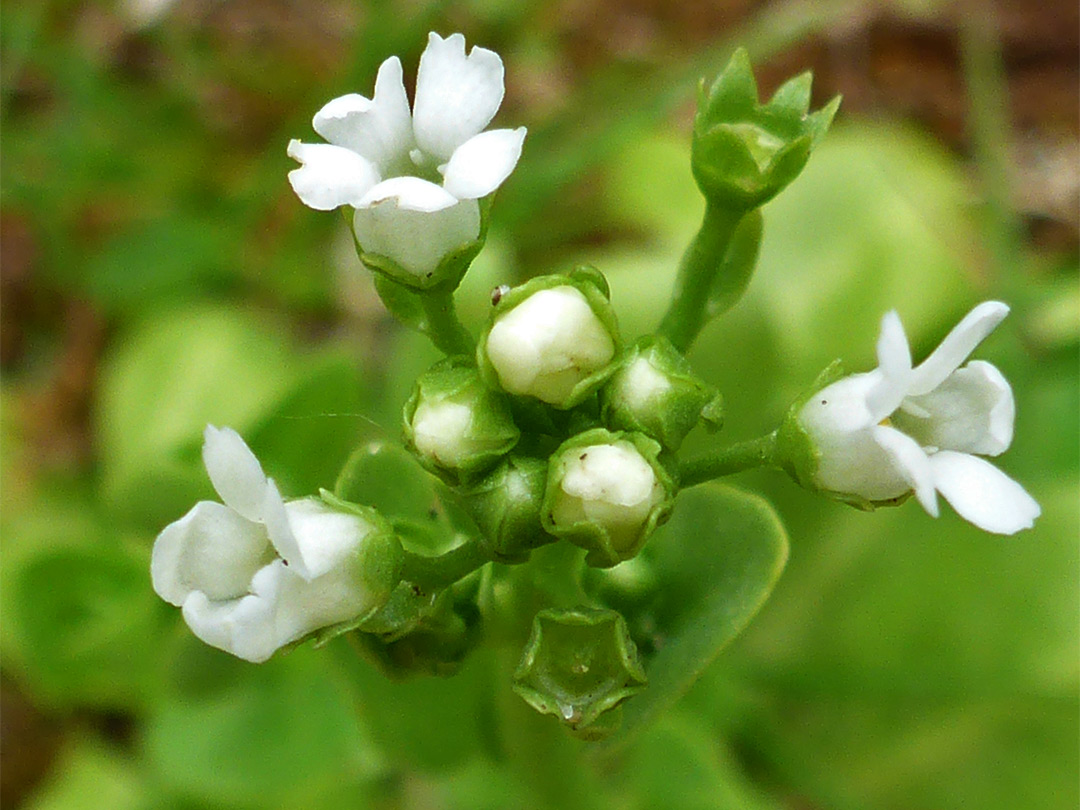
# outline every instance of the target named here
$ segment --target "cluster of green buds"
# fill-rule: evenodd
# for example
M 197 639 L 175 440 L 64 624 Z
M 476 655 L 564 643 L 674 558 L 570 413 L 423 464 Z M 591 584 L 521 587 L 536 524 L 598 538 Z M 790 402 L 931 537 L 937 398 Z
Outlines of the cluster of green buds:
M 1016 483 L 977 456 L 1002 452 L 1012 438 L 1012 391 L 996 369 L 978 361 L 958 367 L 1008 310 L 998 303 L 978 307 L 924 364 L 914 368 L 896 313 L 885 318 L 877 371 L 825 384 L 795 405 L 778 431 L 702 457 L 681 459 L 683 443 L 694 429 L 717 430 L 723 420 L 721 395 L 695 374 L 685 355 L 706 323 L 734 305 L 749 284 L 763 231 L 759 208 L 796 178 L 832 121 L 838 100 L 811 114 L 809 73 L 790 80 L 761 105 L 747 55 L 740 49 L 714 83 L 702 86 L 692 139 L 691 170 L 706 201 L 704 220 L 678 267 L 672 300 L 655 333 L 628 343 L 620 332 L 607 279 L 588 265 L 493 290 L 490 316 L 477 341 L 456 315 L 453 295 L 485 239 L 493 195 L 519 162 L 525 129 L 486 129 L 503 99 L 503 69 L 498 54 L 433 34 L 421 60 L 411 111 L 396 56 L 382 63 L 372 99 L 353 94 L 330 101 L 312 123 L 328 144 L 290 143 L 288 153 L 302 164 L 289 178 L 302 202 L 319 210 L 347 207 L 357 249 L 390 313 L 429 337 L 445 357 L 420 376 L 403 410 L 404 450 L 363 446 L 351 458 L 332 493 L 286 502 L 237 434 L 209 429 L 205 462 L 223 503 L 202 503 L 159 535 L 154 554 L 154 585 L 205 641 L 254 662 L 312 636 L 322 642 L 344 633 L 389 674 L 452 674 L 471 648 L 485 640 L 524 645 L 512 686 L 535 710 L 553 715 L 577 735 L 594 740 L 615 730 L 622 704 L 645 687 L 657 640 L 637 633 L 650 623 L 638 613 L 658 603 L 649 558 L 649 541 L 672 514 L 680 490 L 753 466 L 782 467 L 808 488 L 866 507 L 900 502 L 913 492 L 933 515 L 938 491 L 975 525 L 1008 534 L 1032 523 L 1039 508 Z

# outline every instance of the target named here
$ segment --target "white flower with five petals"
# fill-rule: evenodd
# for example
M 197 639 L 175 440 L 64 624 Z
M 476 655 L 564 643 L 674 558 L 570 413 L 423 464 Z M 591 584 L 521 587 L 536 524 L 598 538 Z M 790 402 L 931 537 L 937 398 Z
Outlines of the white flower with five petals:
M 797 421 L 813 445 L 816 457 L 811 476 L 814 487 L 871 502 L 891 501 L 912 492 L 930 515 L 938 516 L 937 492 L 941 494 L 963 518 L 991 533 L 1010 534 L 1031 527 L 1041 508 L 1022 487 L 980 456 L 995 456 L 1005 451 L 1012 441 L 1015 406 L 1011 386 L 993 365 L 979 360 L 960 367 L 972 351 L 1006 316 L 1009 308 L 1001 302 L 985 302 L 974 308 L 923 363 L 913 368 L 906 335 L 895 310 L 884 317 L 877 346 L 878 368 L 868 373 L 848 376 L 820 390 L 798 411 Z
M 181 608 L 185 621 L 200 640 L 250 662 L 264 662 L 278 649 L 321 628 L 362 617 L 384 604 L 396 582 L 376 557 L 394 556 L 396 541 L 373 511 L 365 515 L 337 510 L 316 497 L 285 502 L 272 479 L 267 478 L 256 458 L 235 430 L 206 427 L 203 459 L 212 484 L 224 503 L 201 501 L 183 517 L 166 527 L 155 540 L 150 564 L 154 590 L 166 601 Z
M 466 57 L 464 36 L 456 33 L 444 39 L 433 32 L 420 59 L 414 104 L 411 113 L 402 78 L 402 62 L 395 56 L 381 63 L 372 100 L 353 93 L 330 101 L 314 116 L 313 129 L 329 142 L 323 145 L 290 141 L 287 153 L 303 165 L 288 174 L 292 187 L 305 205 L 324 211 L 347 205 L 355 209 L 353 224 L 357 239 L 365 253 L 385 255 L 415 277 L 429 278 L 445 255 L 478 238 L 481 221 L 478 199 L 494 192 L 509 175 L 519 160 L 526 128 L 483 131 L 498 110 L 504 96 L 504 71 L 500 56 L 489 50 L 474 46 Z

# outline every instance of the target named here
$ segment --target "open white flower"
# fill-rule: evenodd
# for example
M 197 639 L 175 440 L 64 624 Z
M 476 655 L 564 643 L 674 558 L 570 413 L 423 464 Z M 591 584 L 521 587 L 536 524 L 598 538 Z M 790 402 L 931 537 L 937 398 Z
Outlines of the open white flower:
M 964 519 L 987 531 L 1008 535 L 1032 526 L 1041 508 L 1021 486 L 978 455 L 997 456 L 1011 444 L 1015 411 L 1012 389 L 998 370 L 987 362 L 975 361 L 959 366 L 1008 313 L 1008 306 L 999 302 L 984 302 L 973 309 L 922 364 L 913 368 L 907 339 L 896 311 L 886 314 L 877 346 L 878 369 L 846 377 L 816 393 L 800 410 L 797 419 L 818 453 L 812 481 L 820 489 L 873 502 L 892 500 L 912 491 L 929 514 L 938 516 L 938 491 Z
M 274 482 L 266 477 L 257 459 L 235 430 L 207 426 L 202 456 L 211 481 L 224 503 L 200 501 L 185 516 L 166 527 L 155 540 L 150 568 L 154 590 L 166 601 L 182 608 L 184 619 L 196 636 L 206 643 L 252 662 L 264 662 L 279 648 L 321 628 L 360 617 L 382 605 L 395 583 L 378 581 L 382 573 L 366 559 L 365 546 L 383 531 L 373 513 L 371 519 L 332 508 L 317 497 L 284 502 Z
M 414 105 L 411 113 L 402 78 L 402 64 L 396 56 L 385 60 L 378 71 L 372 100 L 353 93 L 329 101 L 314 117 L 313 127 L 329 144 L 306 144 L 292 139 L 287 153 L 303 165 L 288 174 L 292 187 L 306 205 L 321 210 L 353 205 L 356 237 L 365 252 L 387 256 L 417 277 L 428 277 L 448 253 L 478 238 L 481 216 L 477 200 L 493 192 L 509 176 L 519 159 L 526 128 L 483 131 L 498 110 L 504 96 L 504 71 L 500 56 L 489 50 L 474 46 L 466 57 L 464 36 L 456 33 L 444 39 L 432 32 L 419 64 Z

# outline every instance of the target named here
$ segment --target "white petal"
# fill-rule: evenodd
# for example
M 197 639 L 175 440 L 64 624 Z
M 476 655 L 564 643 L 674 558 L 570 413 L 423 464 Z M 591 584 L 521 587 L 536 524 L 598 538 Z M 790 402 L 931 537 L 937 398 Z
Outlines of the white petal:
M 396 200 L 391 199 L 368 207 L 356 209 L 353 222 L 355 235 L 364 252 L 385 256 L 394 260 L 406 271 L 421 278 L 430 276 L 447 254 L 475 240 L 480 232 L 480 215 L 478 203 L 474 200 L 466 200 L 434 212 L 426 212 L 400 207 Z
M 200 502 L 182 518 L 166 527 L 155 540 L 151 562 L 151 576 L 154 589 L 166 602 L 180 606 L 192 591 L 200 591 L 217 600 L 232 599 L 247 593 L 250 581 L 255 572 L 274 557 L 263 526 L 246 519 L 230 508 L 213 502 Z
M 252 582 L 253 593 L 228 601 L 209 600 L 204 593 L 195 591 L 183 603 L 183 616 L 193 633 L 205 643 L 253 663 L 260 663 L 268 659 L 283 645 L 276 627 L 276 611 L 281 582 L 289 573 L 278 560 L 258 571 Z
M 939 385 L 962 364 L 983 339 L 1002 321 L 1009 311 L 1009 307 L 1002 302 L 988 301 L 978 305 L 954 327 L 934 352 L 915 369 L 908 391 L 909 395 L 916 396 L 928 393 Z
M 227 427 L 221 429 L 208 424 L 204 432 L 204 444 L 202 450 L 203 461 L 212 484 L 224 503 L 249 520 L 260 521 L 267 488 L 267 479 L 257 459 L 236 431 Z
M 328 144 L 305 144 L 293 139 L 289 144 L 287 154 L 302 163 L 302 167 L 289 172 L 288 177 L 292 188 L 305 205 L 318 210 L 331 210 L 343 205 L 357 205 L 364 196 L 380 179 L 377 169 L 370 161 L 350 149 Z
M 875 423 L 880 421 L 896 410 L 908 389 L 912 368 L 910 350 L 898 313 L 890 311 L 883 317 L 880 334 L 877 344 L 878 371 L 882 376 L 880 383 L 867 393 L 867 406 Z
M 285 510 L 303 562 L 303 567 L 312 579 L 319 577 L 340 565 L 358 549 L 362 541 L 372 530 L 372 526 L 357 515 L 334 510 L 318 498 L 305 498 L 285 503 Z
M 372 596 L 362 584 L 362 578 L 352 565 L 342 565 L 336 567 L 328 573 L 308 582 L 297 576 L 283 576 L 277 601 L 274 631 L 279 645 L 289 644 L 318 629 L 357 618 L 368 612 L 375 606 Z
M 402 78 L 402 66 L 396 55 L 384 61 L 378 70 L 373 101 L 359 94 L 349 94 L 332 100 L 315 114 L 312 127 L 330 143 L 358 153 L 374 164 L 383 176 L 402 168 L 408 155 L 414 144 L 409 106 Z
M 298 540 L 293 531 L 286 506 L 275 483 L 269 480 L 263 507 L 263 517 L 270 542 L 288 567 L 300 577 L 309 580 L 314 577 L 307 568 Z
M 444 171 L 444 187 L 458 199 L 473 199 L 486 196 L 498 188 L 514 169 L 520 157 L 526 129 L 522 127 L 515 130 L 506 129 L 492 130 L 472 137 L 455 150 Z
M 366 208 L 391 200 L 399 208 L 414 211 L 429 213 L 439 211 L 454 205 L 458 200 L 441 186 L 418 177 L 402 176 L 388 179 L 372 187 L 359 201 L 356 208 Z
M 934 454 L 930 459 L 938 490 L 961 516 L 979 528 L 996 534 L 1013 534 L 1023 529 L 1032 527 L 1035 519 L 1042 513 L 1038 503 L 1017 483 L 987 461 L 964 453 L 944 451 Z
M 895 468 L 913 490 L 920 503 L 929 514 L 935 517 L 939 515 L 934 484 L 934 477 L 927 455 L 915 440 L 893 428 L 882 426 L 874 426 L 873 431 L 874 441 L 889 455 Z
M 893 419 L 896 426 L 916 439 L 921 445 L 960 452 L 994 456 L 1004 452 L 1012 442 L 1015 413 L 1015 404 L 1011 388 L 1001 373 L 992 365 L 983 361 L 973 361 L 965 367 L 957 370 L 931 392 L 922 396 L 906 398 Z
M 484 129 L 494 116 L 502 101 L 504 93 L 504 70 L 500 56 L 489 50 L 474 46 L 466 58 L 464 35 L 454 34 L 444 39 L 431 32 L 428 45 L 420 59 L 413 117 L 415 140 L 422 150 L 444 161 L 450 158 L 456 148 Z

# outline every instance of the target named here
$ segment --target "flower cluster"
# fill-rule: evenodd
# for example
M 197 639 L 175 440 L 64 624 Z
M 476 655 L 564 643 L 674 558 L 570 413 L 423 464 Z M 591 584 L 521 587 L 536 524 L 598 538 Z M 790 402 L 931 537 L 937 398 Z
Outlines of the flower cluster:
M 202 456 L 221 503 L 202 501 L 159 534 L 152 553 L 152 585 L 204 642 L 256 663 L 308 637 L 350 632 L 357 646 L 388 672 L 448 674 L 490 628 L 517 621 L 506 637 L 530 639 L 514 678 L 516 691 L 537 710 L 557 716 L 575 733 L 592 740 L 614 730 L 620 705 L 643 688 L 648 678 L 635 644 L 659 650 L 657 578 L 650 573 L 665 547 L 639 555 L 673 510 L 679 490 L 753 467 L 782 467 L 808 488 L 864 508 L 900 503 L 912 495 L 935 517 L 940 493 L 966 520 L 987 531 L 1009 535 L 1031 526 L 1041 510 L 1022 487 L 981 457 L 1001 454 L 1012 442 L 1015 408 L 1011 388 L 994 365 L 965 359 L 1009 312 L 1001 302 L 981 303 L 916 367 L 897 313 L 886 314 L 877 347 L 878 369 L 818 384 L 813 395 L 794 404 L 778 430 L 695 459 L 678 457 L 692 430 L 720 428 L 723 399 L 695 374 L 685 355 L 707 321 L 728 310 L 749 284 L 761 237 L 760 206 L 796 178 L 829 126 L 838 102 L 811 114 L 809 75 L 793 78 L 761 105 L 747 56 L 741 50 L 701 98 L 692 141 L 691 170 L 706 200 L 703 222 L 678 269 L 671 302 L 655 333 L 624 343 L 604 275 L 588 266 L 495 289 L 490 316 L 477 341 L 454 312 L 453 293 L 484 241 L 490 197 L 517 166 L 526 129 L 486 129 L 503 101 L 503 64 L 498 54 L 432 33 L 421 59 L 411 108 L 397 57 L 382 62 L 371 99 L 353 93 L 330 101 L 314 116 L 313 127 L 327 143 L 290 142 L 287 154 L 302 164 L 287 176 L 300 201 L 317 210 L 349 207 L 361 262 L 376 272 L 376 289 L 393 314 L 428 336 L 446 356 L 420 376 L 402 411 L 403 443 L 387 481 L 361 486 L 363 464 L 382 451 L 356 450 L 331 493 L 286 501 L 237 433 L 208 426 Z M 723 533 L 725 519 L 739 527 L 734 545 L 758 526 L 777 556 L 759 567 L 761 598 L 783 565 L 782 534 L 773 518 L 741 521 L 719 508 L 705 535 Z M 488 561 L 518 566 L 543 556 L 535 577 L 514 578 L 498 566 L 473 576 Z M 741 590 L 744 565 L 727 577 Z M 399 479 L 411 483 L 386 498 Z M 740 603 L 760 604 L 740 590 Z

